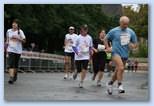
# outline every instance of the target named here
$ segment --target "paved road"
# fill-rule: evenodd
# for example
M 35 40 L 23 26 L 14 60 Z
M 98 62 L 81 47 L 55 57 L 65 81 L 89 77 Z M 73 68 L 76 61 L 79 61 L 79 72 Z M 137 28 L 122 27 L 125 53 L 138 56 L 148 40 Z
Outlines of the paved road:
M 147 88 L 143 88 L 140 86 L 148 80 L 148 74 L 144 72 L 137 72 L 139 73 L 131 72 L 125 72 L 124 79 L 124 86 L 126 90 L 126 94 L 118 94 L 117 92 L 116 85 L 114 90 L 113 95 L 108 95 L 106 92 L 106 82 L 111 78 L 107 76 L 107 72 L 106 74 L 105 72 L 104 79 L 102 82 L 103 86 L 102 87 L 98 87 L 96 86 L 96 82 L 91 80 L 92 74 L 88 73 L 84 84 L 84 88 L 78 88 L 79 79 L 75 80 L 64 80 L 63 77 L 63 73 L 20 73 L 19 76 L 19 80 L 13 85 L 9 85 L 7 82 L 8 78 L 8 74 L 5 74 L 4 81 L 4 99 L 7 101 L 42 101 L 63 100 L 70 100 L 74 101 L 79 100 L 85 100 L 110 101 L 148 101 L 149 99 L 149 89 Z

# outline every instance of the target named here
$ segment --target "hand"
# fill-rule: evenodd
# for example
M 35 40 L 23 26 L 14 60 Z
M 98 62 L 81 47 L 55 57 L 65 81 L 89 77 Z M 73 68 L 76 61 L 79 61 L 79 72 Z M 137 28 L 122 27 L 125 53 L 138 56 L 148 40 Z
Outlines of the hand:
M 79 51 L 77 54 L 80 58 L 82 55 Z
M 14 39 L 18 39 L 19 37 L 16 35 L 12 35 L 13 40 Z
M 93 56 L 94 52 L 95 51 L 90 51 L 90 55 Z
M 128 43 L 130 44 L 128 45 L 130 49 L 135 49 L 136 47 L 136 45 L 132 43 Z
M 22 41 L 21 37 L 17 35 L 13 35 L 12 38 L 13 40 L 17 40 L 22 42 Z
M 112 52 L 112 48 L 106 48 L 104 51 L 109 53 Z
M 97 49 L 93 48 L 92 49 L 93 51 L 97 53 L 99 51 Z

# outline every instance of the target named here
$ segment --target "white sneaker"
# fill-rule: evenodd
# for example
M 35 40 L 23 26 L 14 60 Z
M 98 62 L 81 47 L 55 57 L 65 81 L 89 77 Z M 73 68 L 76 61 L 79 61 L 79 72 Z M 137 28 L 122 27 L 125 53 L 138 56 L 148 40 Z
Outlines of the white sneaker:
M 97 86 L 101 87 L 102 85 L 101 86 L 101 81 L 97 81 Z
M 113 89 L 113 85 L 111 85 L 107 84 L 107 93 L 110 95 L 112 95 Z
M 73 78 L 73 74 L 71 74 L 69 78 L 71 81 Z
M 79 84 L 79 88 L 83 88 L 83 82 L 80 82 Z
M 68 77 L 67 73 L 66 75 L 65 73 L 64 79 L 67 79 Z
M 118 88 L 118 92 L 121 93 L 125 93 L 125 91 L 122 85 L 121 84 Z

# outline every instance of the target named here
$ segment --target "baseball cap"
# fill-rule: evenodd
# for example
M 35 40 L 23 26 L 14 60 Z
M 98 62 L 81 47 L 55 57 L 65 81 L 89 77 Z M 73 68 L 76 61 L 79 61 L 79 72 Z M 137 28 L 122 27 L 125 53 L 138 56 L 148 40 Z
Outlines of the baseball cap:
M 72 26 L 70 26 L 69 29 L 76 29 Z

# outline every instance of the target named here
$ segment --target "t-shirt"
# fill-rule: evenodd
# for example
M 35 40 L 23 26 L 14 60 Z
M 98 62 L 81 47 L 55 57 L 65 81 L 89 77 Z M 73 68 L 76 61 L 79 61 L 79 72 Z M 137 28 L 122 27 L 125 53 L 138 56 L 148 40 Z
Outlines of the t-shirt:
M 93 58 L 97 57 L 95 58 L 98 58 L 106 59 L 106 52 L 104 51 L 105 47 L 104 42 L 99 39 L 95 39 L 93 42 L 93 47 L 99 51 L 96 53 L 94 51 Z
M 64 52 L 70 53 L 74 52 L 73 51 L 72 47 L 74 43 L 75 43 L 78 36 L 77 34 L 71 34 L 73 35 L 67 34 L 65 36 L 65 41 L 68 43 L 66 43 Z
M 112 42 L 112 54 L 117 54 L 123 58 L 128 58 L 129 47 L 128 45 L 130 42 L 135 43 L 137 43 L 137 38 L 135 32 L 131 29 L 130 28 L 122 29 L 119 27 L 117 27 L 109 31 L 107 35 L 107 39 Z
M 75 54 L 75 60 L 89 60 L 90 58 L 90 49 L 93 45 L 92 38 L 91 36 L 87 34 L 86 36 L 79 35 L 74 46 L 75 47 L 77 48 L 79 55 Z
M 18 29 L 17 31 L 13 31 L 13 29 L 8 29 L 7 31 L 7 35 L 9 42 L 8 41 L 8 46 L 7 51 L 9 52 L 18 53 L 16 54 L 21 54 L 22 52 L 22 42 L 17 40 L 11 39 L 13 35 L 17 35 L 18 36 L 22 39 L 26 39 L 25 38 L 24 32 L 20 29 L 19 32 L 20 32 L 18 35 Z

